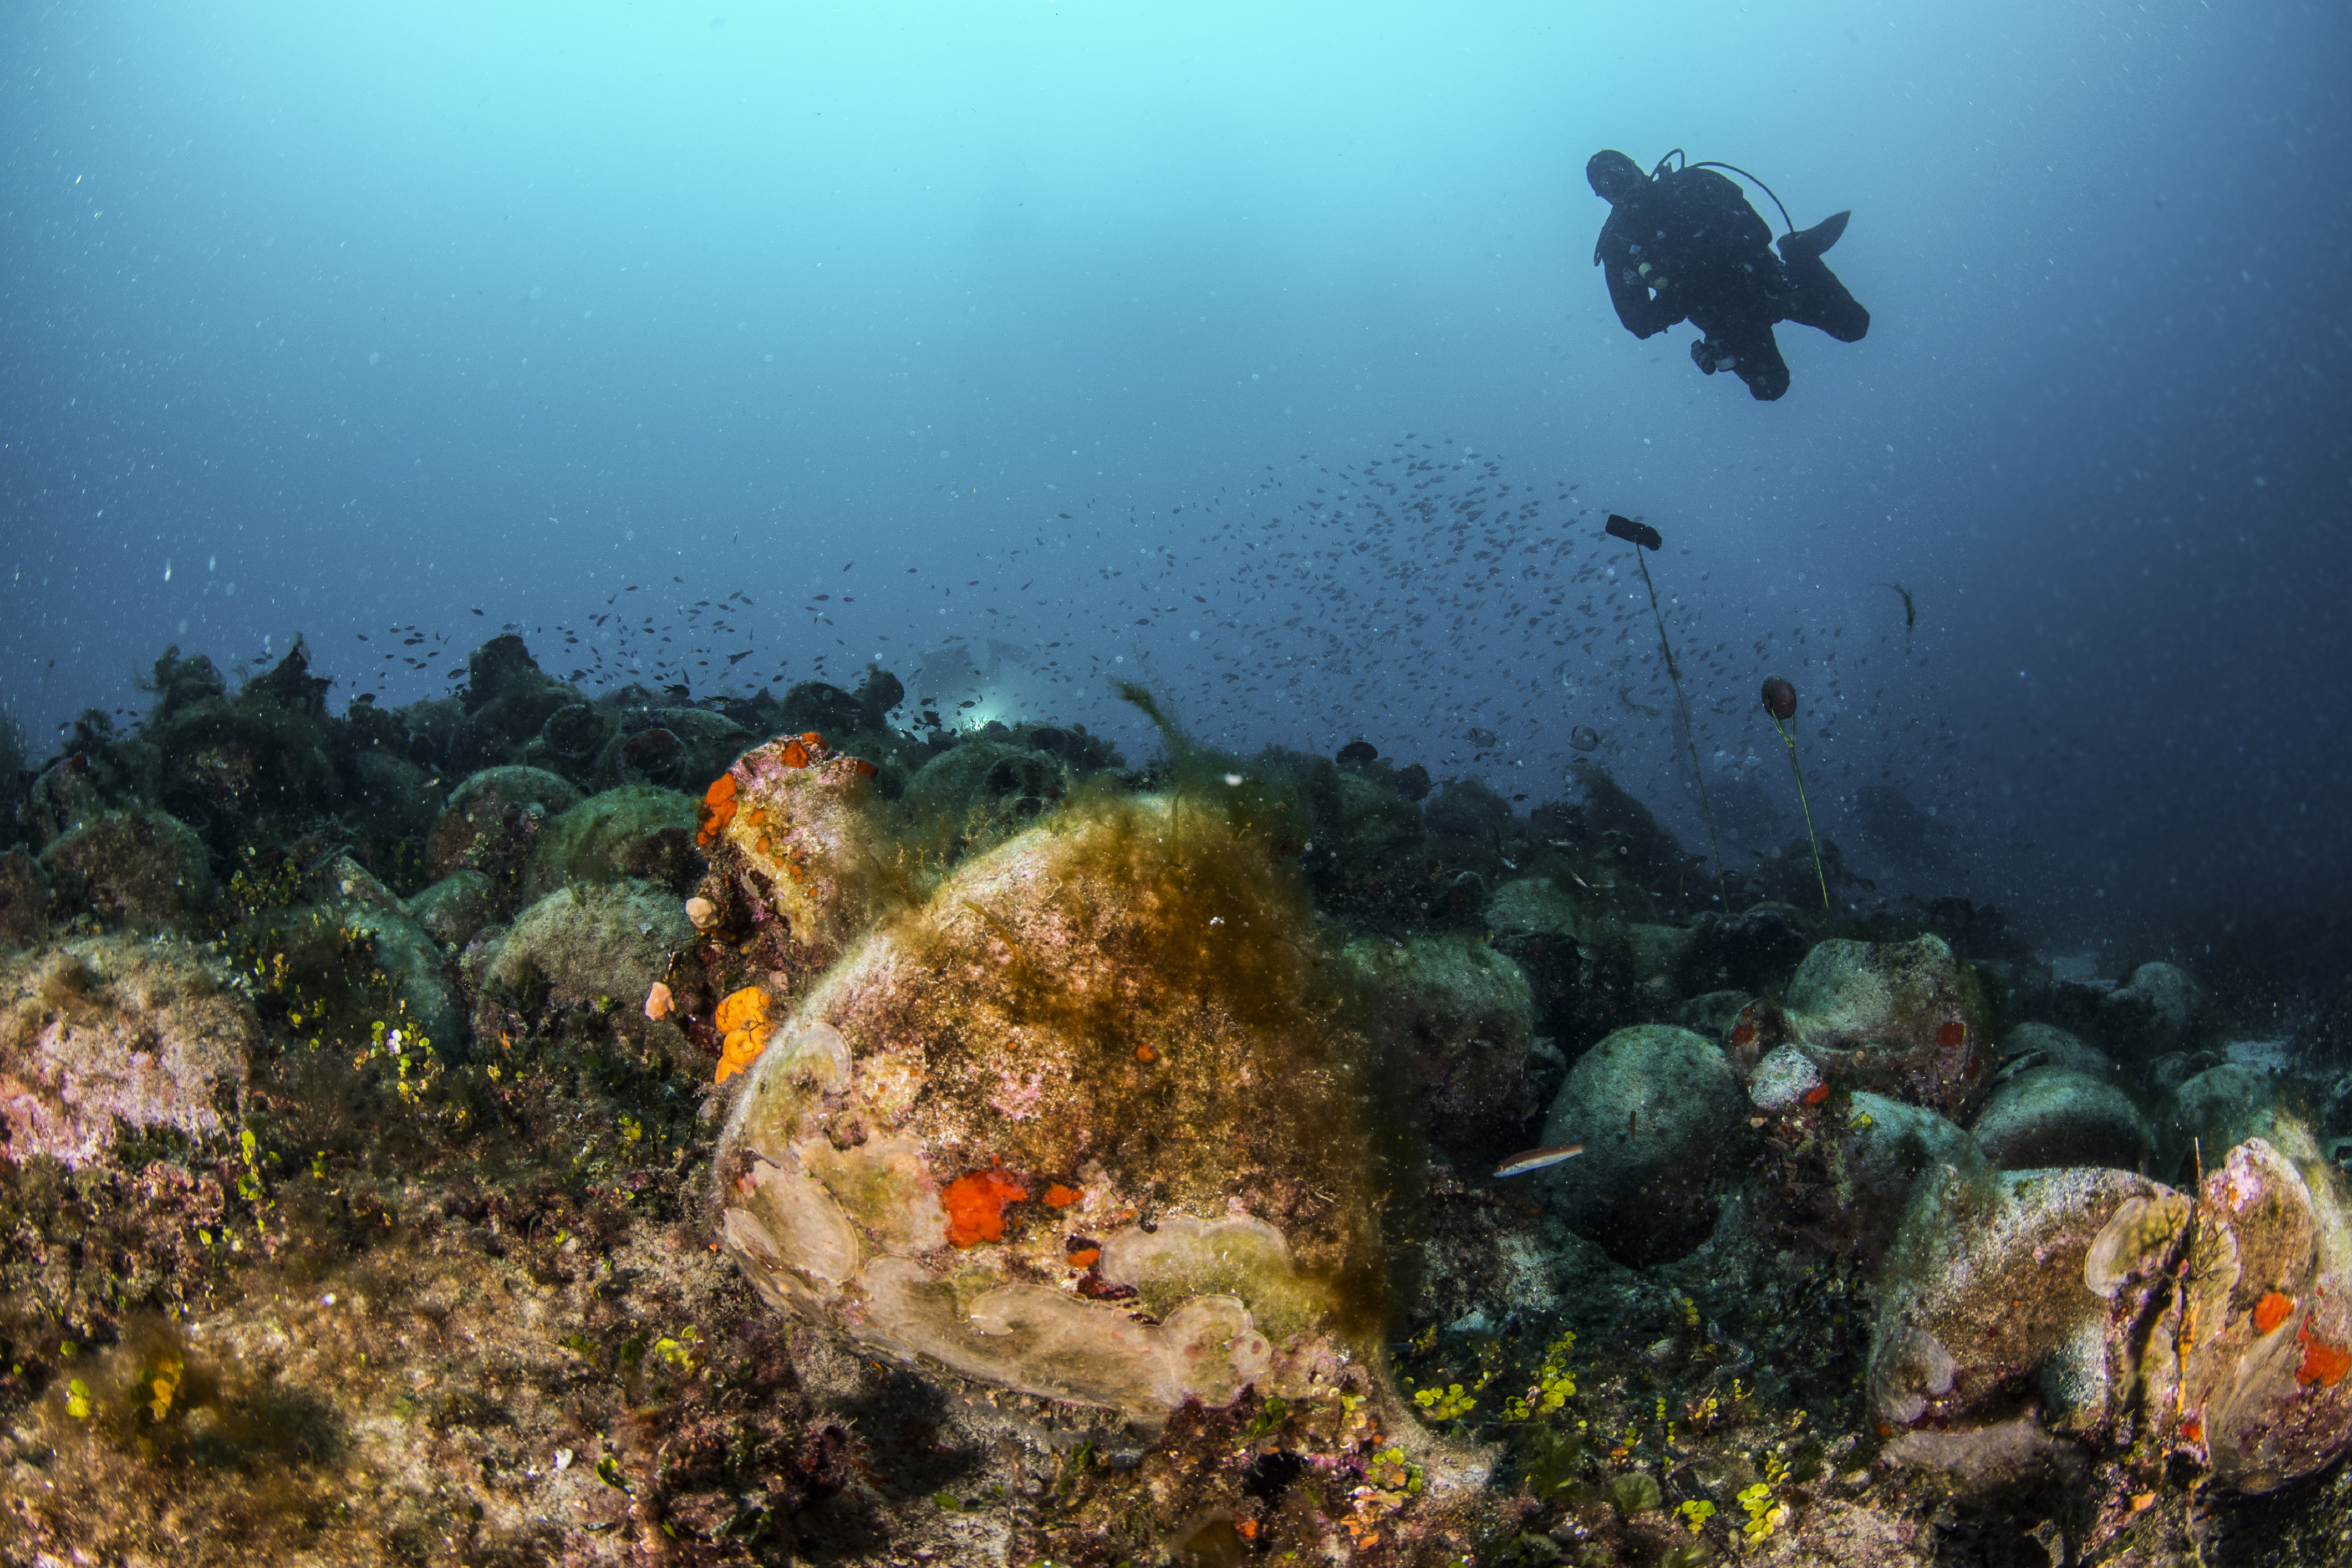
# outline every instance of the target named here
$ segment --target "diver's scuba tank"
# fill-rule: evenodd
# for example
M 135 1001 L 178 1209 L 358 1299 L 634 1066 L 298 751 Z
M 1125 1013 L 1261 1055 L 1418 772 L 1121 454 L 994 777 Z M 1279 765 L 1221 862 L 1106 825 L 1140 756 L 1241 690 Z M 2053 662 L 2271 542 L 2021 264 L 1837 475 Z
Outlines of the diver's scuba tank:
M 1798 232 L 1785 206 L 1768 184 L 1746 170 L 1726 163 L 1711 160 L 1689 163 L 1681 148 L 1675 148 L 1661 158 L 1652 172 L 1652 179 L 1656 180 L 1670 173 L 1679 173 L 1687 168 L 1715 168 L 1739 175 L 1752 183 L 1774 202 L 1788 232 L 1783 239 L 1798 237 Z M 1816 227 L 1826 228 L 1832 222 L 1835 226 L 1813 253 L 1826 250 L 1843 230 L 1846 215 L 1841 214 Z

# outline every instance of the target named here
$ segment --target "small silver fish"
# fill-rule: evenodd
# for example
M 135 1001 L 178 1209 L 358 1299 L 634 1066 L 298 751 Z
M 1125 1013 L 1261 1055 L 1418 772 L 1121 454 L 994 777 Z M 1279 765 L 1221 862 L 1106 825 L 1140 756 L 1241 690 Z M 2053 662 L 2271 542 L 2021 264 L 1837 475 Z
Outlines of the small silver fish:
M 1554 1165 L 1584 1152 L 1584 1147 L 1580 1142 L 1530 1150 L 1510 1156 L 1495 1170 L 1494 1176 L 1498 1179 L 1529 1173 Z

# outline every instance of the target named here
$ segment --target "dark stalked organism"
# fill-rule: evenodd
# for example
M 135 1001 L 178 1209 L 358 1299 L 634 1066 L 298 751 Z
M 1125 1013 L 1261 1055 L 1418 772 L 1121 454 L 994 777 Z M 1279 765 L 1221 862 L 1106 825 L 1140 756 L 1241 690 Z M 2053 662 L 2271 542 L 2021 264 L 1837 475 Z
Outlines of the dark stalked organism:
M 1825 910 L 1834 921 L 1834 913 L 1823 872 L 1818 837 L 1814 829 L 1793 739 L 1783 722 L 1794 717 L 1799 697 L 1792 683 L 1777 674 L 1765 679 L 1761 691 L 1761 702 L 1788 749 L 1805 818 Z
M 1641 521 L 1612 512 L 1605 525 L 1605 531 L 1610 535 L 1638 545 L 1648 551 L 1660 550 L 1663 544 L 1662 535 L 1654 528 Z
M 1916 628 L 1916 605 L 1913 594 L 1906 586 L 1899 583 L 1885 583 L 1878 584 L 1889 588 L 1900 596 L 1905 606 L 1906 617 L 1906 656 L 1910 650 L 1913 634 Z
M 1702 814 L 1707 829 L 1717 874 L 1719 904 L 1728 911 L 1720 849 L 1707 796 L 1695 732 L 1680 678 L 1679 667 L 1669 640 L 1654 584 L 1646 564 L 1646 553 L 1662 548 L 1662 534 L 1643 521 L 1611 513 L 1604 527 L 1607 534 L 1639 546 L 1636 556 L 1648 592 L 1660 636 L 1662 655 L 1676 696 L 1681 726 L 1692 761 Z

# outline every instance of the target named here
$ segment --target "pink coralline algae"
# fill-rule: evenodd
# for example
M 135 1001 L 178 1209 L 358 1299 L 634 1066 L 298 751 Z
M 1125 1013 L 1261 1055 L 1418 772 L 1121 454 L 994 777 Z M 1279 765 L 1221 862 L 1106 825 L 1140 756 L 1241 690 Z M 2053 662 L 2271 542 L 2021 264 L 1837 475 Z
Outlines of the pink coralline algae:
M 8 1141 L 0 1156 L 18 1163 L 44 1155 L 78 1169 L 101 1162 L 115 1142 L 118 1122 L 137 1129 L 170 1128 L 194 1138 L 221 1134 L 220 1086 L 242 1086 L 257 1028 L 249 1005 L 224 989 L 187 944 L 103 936 L 68 943 L 0 967 L 0 1110 Z
M 1024 1080 L 1009 1073 L 1005 1074 L 1002 1089 L 990 1098 L 989 1103 L 1006 1117 L 1016 1121 L 1024 1119 L 1034 1111 L 1043 1093 L 1042 1075 L 1032 1072 Z

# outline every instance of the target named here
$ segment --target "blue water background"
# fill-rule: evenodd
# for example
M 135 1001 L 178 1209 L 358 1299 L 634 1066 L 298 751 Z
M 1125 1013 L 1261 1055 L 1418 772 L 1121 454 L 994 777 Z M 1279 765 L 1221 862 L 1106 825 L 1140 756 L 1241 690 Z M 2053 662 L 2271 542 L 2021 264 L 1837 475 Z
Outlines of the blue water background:
M 1744 856 L 1796 830 L 1785 760 L 1753 693 L 1777 669 L 1806 691 L 1798 728 L 1822 826 L 1891 890 L 1959 891 L 2012 905 L 2058 946 L 2095 947 L 2339 895 L 2347 876 L 2347 13 L 2297 4 L 1213 5 L 14 5 L 0 21 L 0 690 L 42 754 L 76 710 L 136 708 L 132 680 L 167 641 L 230 664 L 275 658 L 300 633 L 342 700 L 438 695 L 462 650 L 512 622 L 558 675 L 580 665 L 562 637 L 632 606 L 637 658 L 694 647 L 693 688 L 799 679 L 971 651 L 950 715 L 1082 718 L 1150 750 L 1107 678 L 1142 671 L 1212 740 L 1328 751 L 1351 739 L 1538 800 L 1564 792 L 1574 726 L 1695 845 L 1705 840 L 1629 553 L 1598 535 L 1610 509 L 1651 521 L 1716 798 Z M 1769 406 L 1690 365 L 1687 329 L 1639 343 L 1615 324 L 1590 256 L 1604 211 L 1580 173 L 1599 147 L 1729 160 L 1769 180 L 1801 224 L 1853 209 L 1831 262 L 1875 316 L 1858 346 L 1784 326 L 1794 390 Z M 1481 476 L 1540 506 L 1486 562 L 1435 524 L 1401 523 L 1363 552 L 1367 462 L 1413 458 L 1450 525 Z M 1584 565 L 1552 622 L 1526 620 Z

